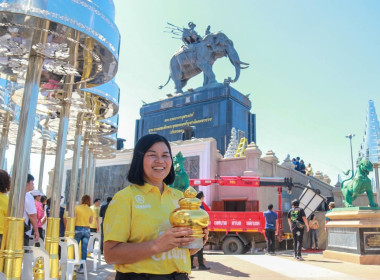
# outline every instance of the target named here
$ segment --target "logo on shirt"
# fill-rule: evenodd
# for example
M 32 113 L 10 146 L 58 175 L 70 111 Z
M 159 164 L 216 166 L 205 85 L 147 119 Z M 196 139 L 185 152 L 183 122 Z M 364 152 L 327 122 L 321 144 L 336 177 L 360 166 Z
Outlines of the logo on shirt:
M 145 202 L 145 197 L 141 195 L 137 195 L 135 196 L 135 200 L 137 204 L 136 206 L 135 204 L 135 208 L 140 209 L 151 208 L 151 205 L 149 204 L 144 204 Z
M 141 195 L 137 195 L 136 194 L 135 199 L 138 204 L 144 204 L 145 200 L 144 196 Z

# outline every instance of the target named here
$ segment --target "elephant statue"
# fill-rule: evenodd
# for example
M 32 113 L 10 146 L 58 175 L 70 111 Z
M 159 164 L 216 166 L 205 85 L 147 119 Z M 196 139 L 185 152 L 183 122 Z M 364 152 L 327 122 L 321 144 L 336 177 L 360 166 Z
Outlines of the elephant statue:
M 160 90 L 169 83 L 170 79 L 174 81 L 176 93 L 183 93 L 182 89 L 187 83 L 189 79 L 203 72 L 204 78 L 203 86 L 207 87 L 208 86 L 217 83 L 212 67 L 215 61 L 220 58 L 227 56 L 235 67 L 236 74 L 234 79 L 229 78 L 230 82 L 236 82 L 240 75 L 240 69 L 248 68 L 249 64 L 244 62 L 240 61 L 239 56 L 233 45 L 233 43 L 223 32 L 220 32 L 207 34 L 200 42 L 183 46 L 174 54 L 170 61 L 170 75 L 168 80 L 165 85 L 159 87 Z

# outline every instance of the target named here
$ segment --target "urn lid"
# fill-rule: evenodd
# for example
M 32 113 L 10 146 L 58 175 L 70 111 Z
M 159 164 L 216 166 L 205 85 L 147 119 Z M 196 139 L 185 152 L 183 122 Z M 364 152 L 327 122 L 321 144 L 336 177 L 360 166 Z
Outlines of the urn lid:
M 200 199 L 196 198 L 197 192 L 194 188 L 190 186 L 184 192 L 184 196 L 186 197 L 178 201 L 179 204 L 181 209 L 199 209 L 199 208 L 202 203 Z

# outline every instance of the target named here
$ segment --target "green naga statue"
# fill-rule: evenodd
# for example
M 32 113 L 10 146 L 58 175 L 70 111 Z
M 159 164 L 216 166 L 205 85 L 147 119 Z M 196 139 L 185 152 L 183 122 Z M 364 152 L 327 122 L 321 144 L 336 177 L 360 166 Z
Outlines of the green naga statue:
M 358 166 L 357 170 L 354 175 L 353 171 L 351 171 L 352 174 L 351 178 L 344 180 L 341 184 L 341 188 L 343 195 L 344 200 L 343 200 L 345 207 L 354 207 L 353 202 L 358 196 L 360 194 L 366 193 L 368 198 L 370 207 L 378 207 L 378 204 L 374 202 L 374 200 L 371 181 L 368 177 L 369 172 L 373 172 L 373 164 L 368 160 L 364 158 L 360 158 L 358 161 Z M 344 174 L 348 176 L 348 174 L 350 170 Z
M 178 152 L 176 156 L 173 159 L 173 164 L 175 172 L 175 179 L 173 183 L 170 187 L 177 189 L 183 192 L 189 187 L 189 177 L 184 168 L 184 164 L 185 160 L 181 152 Z

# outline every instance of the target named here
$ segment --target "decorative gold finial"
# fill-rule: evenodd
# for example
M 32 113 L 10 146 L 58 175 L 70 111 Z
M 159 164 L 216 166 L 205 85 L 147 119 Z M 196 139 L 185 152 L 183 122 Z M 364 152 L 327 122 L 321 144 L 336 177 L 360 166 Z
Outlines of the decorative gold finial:
M 43 257 L 38 257 L 36 260 L 33 271 L 33 276 L 35 280 L 40 279 L 45 279 L 44 261 Z

